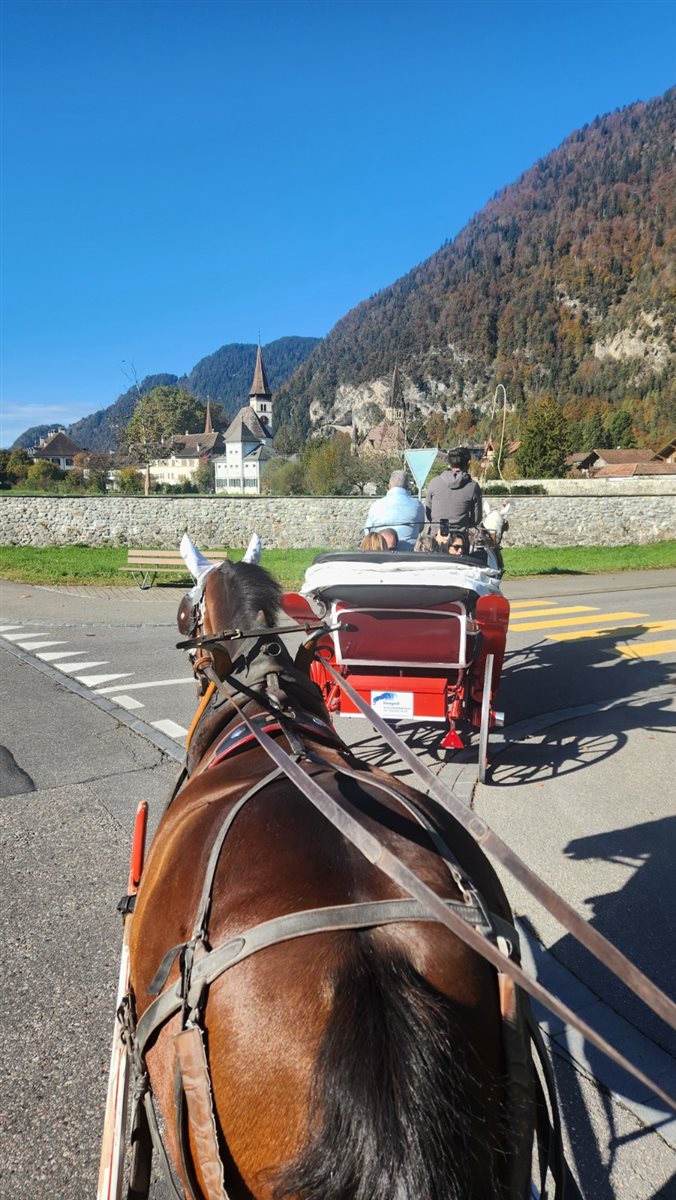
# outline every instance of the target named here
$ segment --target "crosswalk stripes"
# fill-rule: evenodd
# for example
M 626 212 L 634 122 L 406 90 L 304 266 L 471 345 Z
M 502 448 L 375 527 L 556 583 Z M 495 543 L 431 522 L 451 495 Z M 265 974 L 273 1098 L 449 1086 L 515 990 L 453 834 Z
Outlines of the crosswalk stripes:
M 657 655 L 676 652 L 676 639 L 670 639 L 661 641 L 645 643 L 635 643 L 625 646 L 617 646 L 613 649 L 613 653 L 629 658 L 640 658 L 653 657 Z
M 513 623 L 514 630 L 520 632 L 559 628 L 563 626 L 569 626 L 596 623 L 601 619 L 610 621 L 636 619 L 646 616 L 648 614 L 628 611 L 624 611 L 601 614 L 596 614 L 573 618 L 567 617 L 548 620 L 542 620 Z
M 611 645 L 603 644 L 603 653 L 627 658 L 644 659 L 676 652 L 676 638 L 655 638 L 655 634 L 666 633 L 676 629 L 676 620 L 650 620 L 648 614 L 628 611 L 604 612 L 595 607 L 560 604 L 556 601 L 517 601 L 512 604 L 509 632 L 513 634 L 541 631 L 547 639 L 559 643 L 598 639 L 611 640 Z M 652 636 L 653 640 L 640 640 Z
M 631 625 L 613 629 L 606 627 L 593 628 L 576 631 L 572 631 L 551 635 L 552 639 L 558 642 L 606 637 L 619 631 L 634 637 L 644 633 L 664 632 L 676 629 L 676 620 L 666 620 L 654 622 L 644 622 L 639 625 Z

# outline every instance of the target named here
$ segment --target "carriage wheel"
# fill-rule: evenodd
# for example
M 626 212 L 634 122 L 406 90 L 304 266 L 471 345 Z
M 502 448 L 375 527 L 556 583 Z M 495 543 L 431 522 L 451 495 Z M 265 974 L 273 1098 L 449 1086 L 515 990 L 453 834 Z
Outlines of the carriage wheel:
M 488 653 L 485 663 L 481 709 L 479 744 L 478 778 L 481 783 L 485 783 L 488 769 L 488 756 L 489 734 L 491 711 L 491 695 L 494 655 Z

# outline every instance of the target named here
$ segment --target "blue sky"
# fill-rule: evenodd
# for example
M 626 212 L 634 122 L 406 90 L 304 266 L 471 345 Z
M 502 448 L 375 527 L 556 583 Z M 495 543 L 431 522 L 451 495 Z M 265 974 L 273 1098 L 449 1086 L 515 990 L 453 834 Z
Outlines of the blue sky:
M 74 420 L 110 403 L 128 386 L 120 364 L 133 363 L 140 377 L 163 370 L 180 374 L 226 342 L 268 340 L 289 334 L 323 336 L 346 311 L 429 256 L 499 189 L 597 114 L 663 93 L 674 81 L 675 26 L 670 3 L 436 3 L 425 0 L 278 0 L 213 3 L 209 0 L 5 0 L 3 8 L 2 407 L 1 446 L 33 423 Z

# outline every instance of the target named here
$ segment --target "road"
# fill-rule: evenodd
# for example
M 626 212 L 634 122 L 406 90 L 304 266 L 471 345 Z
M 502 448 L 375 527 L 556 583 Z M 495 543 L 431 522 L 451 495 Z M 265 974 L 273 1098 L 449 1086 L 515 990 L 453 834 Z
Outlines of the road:
M 181 740 L 193 714 L 194 688 L 186 660 L 174 649 L 177 590 L 45 589 L 2 583 L 0 587 L 0 643 L 3 668 L 3 799 L 5 954 L 7 1060 L 2 1066 L 11 1083 L 2 1116 L 6 1148 L 0 1168 L 1 1197 L 83 1197 L 92 1195 L 120 932 L 114 906 L 125 880 L 132 812 L 139 797 L 149 797 L 155 822 L 176 772 Z M 627 576 L 514 581 L 505 588 L 514 606 L 500 702 L 509 723 L 495 743 L 492 787 L 477 787 L 474 754 L 438 755 L 429 731 L 406 730 L 421 755 L 509 840 L 523 857 L 659 983 L 673 991 L 674 862 L 673 759 L 676 574 L 656 572 Z M 674 1194 L 676 1125 L 654 1102 L 553 1022 L 546 1026 L 553 1041 L 570 1160 L 584 1195 L 602 1200 L 663 1200 Z M 563 997 L 673 1089 L 675 1048 L 664 1025 L 643 1012 L 514 887 L 508 890 L 524 925 L 529 955 L 542 980 L 553 979 Z M 404 772 L 361 722 L 340 721 L 341 731 L 363 756 Z

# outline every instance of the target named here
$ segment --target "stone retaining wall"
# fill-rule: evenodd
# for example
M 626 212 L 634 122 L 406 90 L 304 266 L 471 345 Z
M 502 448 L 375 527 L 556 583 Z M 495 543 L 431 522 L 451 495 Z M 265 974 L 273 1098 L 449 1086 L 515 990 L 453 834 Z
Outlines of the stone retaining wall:
M 357 545 L 369 504 L 368 498 L 266 497 L 82 497 L 54 496 L 26 497 L 0 493 L 0 544 L 40 546 L 87 545 L 125 545 L 146 548 L 176 547 L 185 531 L 197 544 L 207 547 L 246 545 L 253 530 L 258 532 L 267 546 L 274 548 L 308 547 L 345 548 Z M 676 495 L 579 494 L 512 497 L 505 546 L 618 545 L 676 539 Z

